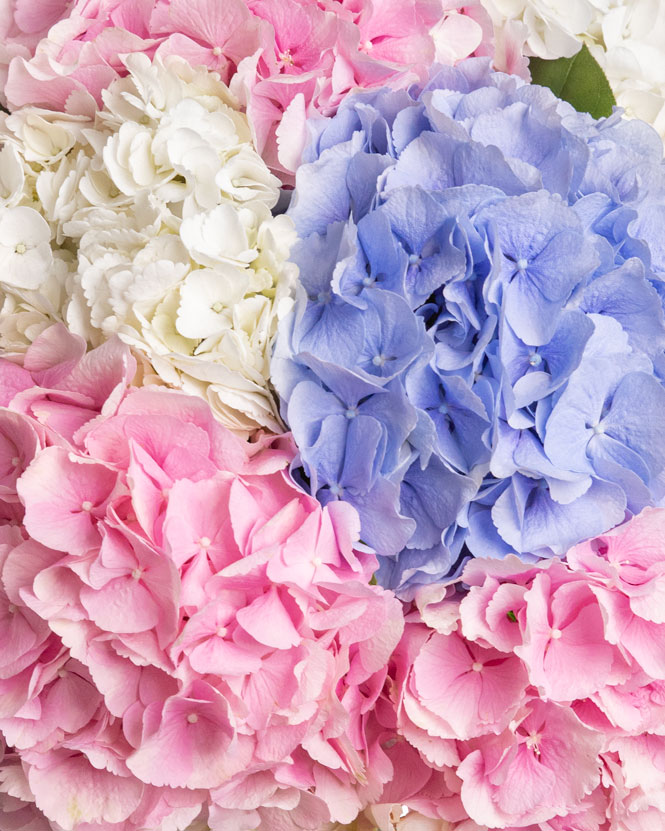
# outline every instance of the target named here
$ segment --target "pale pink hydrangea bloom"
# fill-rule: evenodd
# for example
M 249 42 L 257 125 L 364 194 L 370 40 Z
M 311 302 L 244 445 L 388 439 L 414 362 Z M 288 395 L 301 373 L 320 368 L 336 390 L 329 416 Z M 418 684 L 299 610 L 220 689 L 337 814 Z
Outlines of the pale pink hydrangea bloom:
M 472 54 L 491 54 L 493 37 L 489 18 L 478 0 L 254 0 L 80 0 L 75 0 L 66 16 L 50 28 L 37 45 L 10 58 L 6 94 L 11 109 L 31 104 L 72 113 L 91 114 L 101 103 L 102 92 L 117 75 L 127 72 L 119 56 L 134 52 L 180 55 L 193 65 L 203 65 L 220 74 L 247 107 L 259 152 L 271 167 L 288 178 L 296 168 L 307 137 L 306 117 L 333 114 L 346 94 L 355 89 L 383 86 L 404 87 L 425 75 L 434 61 L 452 64 Z
M 293 484 L 287 473 L 295 451 L 289 438 L 258 435 L 252 443 L 243 442 L 218 424 L 204 401 L 160 388 L 130 386 L 137 367 L 127 348 L 114 339 L 84 355 L 84 343 L 57 324 L 43 332 L 20 360 L 0 359 L 0 692 L 0 732 L 15 752 L 0 764 L 0 799 L 19 819 L 34 809 L 6 801 L 1 784 L 20 771 L 27 792 L 53 828 L 120 831 L 186 827 L 202 813 L 212 830 L 318 828 L 331 821 L 348 822 L 377 797 L 394 771 L 370 712 L 385 683 L 388 660 L 404 629 L 401 605 L 392 594 L 369 584 L 377 559 L 360 544 L 357 513 L 343 502 L 324 508 Z
M 660 827 L 665 806 L 665 617 L 662 600 L 665 587 L 665 509 L 649 509 L 613 531 L 573 548 L 566 559 L 526 565 L 512 555 L 501 561 L 473 559 L 460 577 L 469 590 L 459 594 L 454 585 L 421 588 L 392 662 L 389 683 L 376 708 L 385 726 L 392 724 L 419 759 L 409 758 L 411 783 L 399 788 L 393 780 L 384 791 L 382 802 L 404 803 L 413 811 L 451 831 L 484 831 L 495 828 L 530 831 L 649 831 Z

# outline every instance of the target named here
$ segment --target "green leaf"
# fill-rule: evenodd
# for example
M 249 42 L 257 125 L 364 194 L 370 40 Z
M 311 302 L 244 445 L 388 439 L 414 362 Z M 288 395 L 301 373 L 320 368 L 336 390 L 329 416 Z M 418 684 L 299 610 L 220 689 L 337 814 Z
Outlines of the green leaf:
M 517 618 L 514 611 L 513 610 L 509 610 L 506 615 L 509 621 L 513 622 L 517 622 Z
M 579 112 L 589 112 L 595 119 L 611 115 L 613 106 L 616 102 L 608 81 L 601 68 L 584 43 L 579 52 L 571 58 L 561 58 L 551 61 L 531 57 L 529 66 L 533 83 L 548 87 L 560 98 L 568 102 Z

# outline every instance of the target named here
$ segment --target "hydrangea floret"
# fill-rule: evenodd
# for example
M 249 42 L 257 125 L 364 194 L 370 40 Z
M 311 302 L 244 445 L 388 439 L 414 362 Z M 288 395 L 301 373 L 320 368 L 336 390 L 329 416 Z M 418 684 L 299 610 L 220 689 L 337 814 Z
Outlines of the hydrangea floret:
M 271 370 L 300 453 L 300 476 L 323 503 L 344 499 L 359 509 L 363 539 L 381 555 L 380 581 L 407 595 L 419 584 L 443 579 L 468 555 L 503 557 L 513 551 L 526 561 L 563 554 L 572 546 L 614 526 L 665 496 L 665 423 L 663 282 L 665 259 L 660 222 L 665 208 L 665 180 L 660 137 L 644 123 L 624 121 L 618 113 L 600 121 L 576 112 L 548 90 L 491 70 L 484 59 L 470 59 L 457 67 L 441 69 L 425 87 L 406 92 L 362 94 L 345 103 L 335 118 L 314 124 L 307 162 L 299 169 L 291 213 L 300 238 L 292 253 L 301 273 L 297 305 L 281 327 Z

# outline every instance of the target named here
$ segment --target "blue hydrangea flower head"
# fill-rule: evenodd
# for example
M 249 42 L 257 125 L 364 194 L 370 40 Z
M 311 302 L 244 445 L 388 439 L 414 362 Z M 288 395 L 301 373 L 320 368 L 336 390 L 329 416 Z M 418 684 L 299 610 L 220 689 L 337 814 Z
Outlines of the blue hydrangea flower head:
M 322 502 L 344 498 L 359 510 L 364 541 L 380 554 L 379 581 L 408 597 L 419 584 L 447 579 L 472 555 L 501 557 L 513 551 L 526 560 L 564 554 L 575 543 L 605 531 L 646 506 L 661 503 L 665 495 L 665 234 L 665 175 L 660 138 L 645 123 L 623 121 L 619 113 L 598 121 L 576 112 L 548 90 L 491 70 L 486 59 L 470 59 L 457 67 L 438 70 L 426 86 L 405 92 L 375 91 L 347 99 L 334 118 L 313 122 L 311 141 L 290 208 L 300 238 L 293 255 L 302 275 L 294 311 L 281 325 L 272 365 L 273 379 L 300 453 L 298 476 Z

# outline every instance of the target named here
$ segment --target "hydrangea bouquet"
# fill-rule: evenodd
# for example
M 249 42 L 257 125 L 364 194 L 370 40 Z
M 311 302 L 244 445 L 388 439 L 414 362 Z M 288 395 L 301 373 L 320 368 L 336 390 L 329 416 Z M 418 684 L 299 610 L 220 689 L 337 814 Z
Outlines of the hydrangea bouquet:
M 665 167 L 663 160 L 662 10 L 657 2 L 510 0 L 8 0 L 0 5 L 0 570 L 0 831 L 661 831 L 665 810 Z

